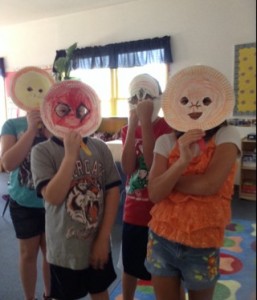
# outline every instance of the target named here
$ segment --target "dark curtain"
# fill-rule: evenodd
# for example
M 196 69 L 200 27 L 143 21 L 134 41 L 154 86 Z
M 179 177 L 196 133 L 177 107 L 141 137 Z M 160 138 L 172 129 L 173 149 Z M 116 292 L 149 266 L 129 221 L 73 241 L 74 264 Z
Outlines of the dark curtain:
M 5 71 L 4 58 L 0 58 L 0 76 L 5 77 Z
M 75 49 L 71 63 L 73 70 L 80 68 L 84 69 L 103 68 L 109 68 L 113 69 L 121 67 L 130 67 L 141 66 L 153 63 L 166 63 L 168 64 L 172 62 L 172 58 L 170 36 L 165 36 L 161 38 L 146 39 L 142 40 L 118 43 L 101 46 L 88 47 Z M 56 53 L 55 61 L 60 57 L 66 57 L 66 50 L 57 50 Z M 55 72 L 54 67 L 53 70 Z

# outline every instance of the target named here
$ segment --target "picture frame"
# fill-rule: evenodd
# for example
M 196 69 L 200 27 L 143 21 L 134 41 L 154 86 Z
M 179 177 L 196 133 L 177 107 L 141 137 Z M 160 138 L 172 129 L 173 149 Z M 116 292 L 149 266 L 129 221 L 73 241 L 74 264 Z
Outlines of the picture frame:
M 234 116 L 256 116 L 256 43 L 248 43 L 246 44 L 241 44 L 235 45 L 235 53 L 234 76 L 234 81 L 235 99 L 236 101 L 234 109 Z

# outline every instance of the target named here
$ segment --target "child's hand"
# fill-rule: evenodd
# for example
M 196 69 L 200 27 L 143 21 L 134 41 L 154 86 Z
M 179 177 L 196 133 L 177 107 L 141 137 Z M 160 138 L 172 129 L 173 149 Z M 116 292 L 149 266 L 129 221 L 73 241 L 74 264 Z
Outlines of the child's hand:
M 178 139 L 178 141 L 180 152 L 180 159 L 184 161 L 186 163 L 190 163 L 190 161 L 200 153 L 200 149 L 198 144 L 199 140 L 201 140 L 205 134 L 201 129 L 193 129 L 195 130 L 190 130 Z
M 153 101 L 151 100 L 144 100 L 138 104 L 136 109 L 138 118 L 140 120 L 141 124 L 145 122 L 151 122 L 151 120 L 153 112 Z
M 32 111 L 27 112 L 27 116 L 28 128 L 29 131 L 33 131 L 36 134 L 38 131 L 39 126 L 42 122 L 41 116 L 40 115 L 40 111 L 36 110 L 32 110 Z
M 76 132 L 71 132 L 66 134 L 63 140 L 64 144 L 65 152 L 65 156 L 66 154 L 69 158 L 70 156 L 76 158 L 77 158 L 79 154 L 81 142 L 82 142 L 82 139 L 80 134 Z
M 91 266 L 95 269 L 103 269 L 108 260 L 109 248 L 109 239 L 105 240 L 106 239 L 100 239 L 96 238 L 96 239 L 93 243 L 91 250 L 90 261 Z
M 139 122 L 136 109 L 137 108 L 130 110 L 128 122 L 128 127 L 131 129 L 135 130 L 138 125 L 138 120 Z

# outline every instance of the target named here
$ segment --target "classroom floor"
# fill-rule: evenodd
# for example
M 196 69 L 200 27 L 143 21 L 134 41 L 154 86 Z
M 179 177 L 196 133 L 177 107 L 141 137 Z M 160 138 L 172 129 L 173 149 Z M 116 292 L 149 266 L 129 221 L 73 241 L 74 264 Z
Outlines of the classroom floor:
M 18 247 L 9 213 L 9 209 L 7 209 L 5 215 L 0 217 L 0 238 L 1 242 L 0 251 L 0 300 L 23 300 L 23 296 L 22 289 L 19 277 L 18 264 Z M 235 194 L 232 203 L 232 217 L 236 219 L 251 220 L 256 220 L 256 201 L 252 201 L 242 200 L 238 198 L 238 189 L 235 187 Z M 117 274 L 117 278 L 110 288 L 111 292 L 119 282 L 121 278 L 121 273 L 117 266 L 119 256 L 121 237 L 122 206 L 120 208 L 112 234 L 113 258 Z M 6 202 L 2 199 L 2 195 L 7 194 L 7 184 L 8 178 L 5 173 L 0 173 L 0 212 L 1 216 Z M 39 300 L 42 298 L 43 291 L 42 284 L 42 277 L 40 272 L 38 275 L 37 292 L 37 296 Z M 87 296 L 82 299 L 89 299 Z M 39 265 L 41 260 L 39 256 Z

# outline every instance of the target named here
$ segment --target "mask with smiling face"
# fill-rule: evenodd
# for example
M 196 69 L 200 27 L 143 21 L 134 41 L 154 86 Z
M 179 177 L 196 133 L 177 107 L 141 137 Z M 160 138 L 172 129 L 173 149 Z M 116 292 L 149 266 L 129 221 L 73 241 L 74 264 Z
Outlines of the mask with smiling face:
M 171 127 L 181 132 L 185 132 L 191 129 L 196 129 L 209 130 L 221 124 L 232 114 L 235 102 L 233 89 L 227 78 L 221 73 L 212 67 L 200 65 L 186 68 L 171 77 L 163 94 L 162 105 L 165 120 Z
M 36 110 L 36 109 L 40 110 L 40 105 L 44 97 L 52 85 L 53 85 L 54 81 L 53 77 L 46 71 L 37 67 L 26 67 L 21 69 L 16 73 L 12 79 L 10 89 L 10 95 L 14 103 L 20 108 L 26 111 Z
M 136 76 L 131 82 L 129 86 L 129 92 L 130 96 L 129 101 L 129 108 L 130 110 L 135 109 L 139 101 L 150 100 L 154 101 L 153 102 L 153 107 L 152 122 L 153 122 L 157 119 L 159 112 L 161 108 L 161 103 L 160 99 L 161 93 L 161 89 L 158 81 L 154 78 L 148 74 L 143 74 Z
M 73 80 L 59 82 L 54 84 L 45 96 L 41 106 L 41 115 L 44 123 L 50 132 L 59 137 L 64 137 L 65 134 L 72 131 L 76 131 L 83 137 L 88 136 L 95 132 L 101 123 L 100 106 L 100 101 L 94 90 L 89 86 L 79 81 Z

